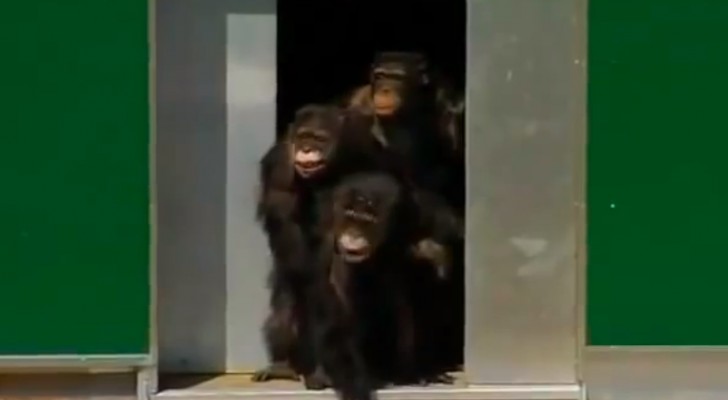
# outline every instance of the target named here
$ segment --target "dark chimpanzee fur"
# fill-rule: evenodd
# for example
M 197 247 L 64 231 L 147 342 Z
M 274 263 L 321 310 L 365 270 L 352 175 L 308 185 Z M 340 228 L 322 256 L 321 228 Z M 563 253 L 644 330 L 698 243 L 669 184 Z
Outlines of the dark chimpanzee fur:
M 456 92 L 448 86 L 444 85 L 437 89 L 437 102 L 438 130 L 447 140 L 450 144 L 449 149 L 452 155 L 454 161 L 464 162 L 464 154 L 465 144 L 464 132 L 465 114 L 465 100 L 463 95 Z
M 370 116 L 370 127 L 371 133 L 381 145 L 402 159 L 412 178 L 419 187 L 441 194 L 448 179 L 448 149 L 452 147 L 452 142 L 442 131 L 444 125 L 439 122 L 441 112 L 439 108 L 442 103 L 438 101 L 438 93 L 444 91 L 431 73 L 426 57 L 420 53 L 397 52 L 384 52 L 376 55 L 370 69 L 369 83 L 355 91 L 347 100 L 347 107 Z
M 263 327 L 271 362 L 269 366 L 256 372 L 253 377 L 256 382 L 274 379 L 298 379 L 301 374 L 308 388 L 321 388 L 327 384 L 312 354 L 308 325 L 305 312 L 308 286 L 313 282 L 311 250 L 317 247 L 320 236 L 312 229 L 319 219 L 316 204 L 318 194 L 332 187 L 343 177 L 353 172 L 365 170 L 395 170 L 391 163 L 381 161 L 387 157 L 377 158 L 370 146 L 373 142 L 368 132 L 363 134 L 356 113 L 328 106 L 308 105 L 298 111 L 285 136 L 270 149 L 261 161 L 261 177 L 262 191 L 258 206 L 258 215 L 267 234 L 274 261 L 270 276 L 271 296 L 271 311 Z M 441 271 L 448 271 L 450 264 L 442 245 L 453 235 L 460 235 L 457 220 L 447 207 L 428 200 L 428 196 L 423 193 L 416 197 L 422 207 L 428 209 L 429 218 L 421 218 L 420 226 L 422 232 L 432 232 L 433 236 L 423 237 L 429 247 L 410 242 L 404 248 L 418 254 L 425 264 L 434 265 Z
M 464 133 L 465 115 L 465 100 L 462 93 L 458 93 L 445 82 L 440 82 L 437 93 L 437 113 L 439 126 L 438 130 L 449 143 L 447 159 L 447 179 L 441 193 L 453 209 L 457 211 L 459 218 L 465 220 L 465 137 Z M 451 279 L 444 284 L 437 287 L 441 297 L 439 304 L 447 304 L 446 311 L 438 313 L 443 319 L 440 331 L 441 339 L 444 344 L 441 353 L 441 362 L 456 369 L 463 363 L 464 329 L 465 316 L 464 291 L 464 254 L 465 247 L 464 236 L 454 241 L 451 241 L 447 247 L 452 251 L 450 261 L 453 266 Z
M 333 385 L 344 400 L 365 400 L 372 397 L 376 379 L 386 379 L 394 371 L 386 371 L 394 364 L 403 365 L 406 359 L 413 367 L 414 339 L 412 313 L 407 298 L 405 272 L 413 221 L 412 202 L 407 200 L 407 194 L 391 176 L 376 174 L 357 174 L 348 177 L 322 200 L 321 225 L 324 238 L 319 254 L 318 266 L 321 276 L 311 296 L 311 320 L 315 321 L 315 340 L 317 357 L 330 377 Z
M 382 143 L 371 132 L 373 117 L 356 108 L 349 108 L 347 112 L 347 127 L 344 136 L 348 137 L 350 142 L 356 142 L 358 158 L 368 166 L 362 170 L 371 170 L 384 171 L 396 175 L 401 181 L 406 182 L 411 191 L 415 191 L 415 197 L 421 209 L 426 210 L 425 216 L 432 224 L 440 224 L 438 228 L 433 226 L 432 232 L 450 232 L 461 238 L 464 233 L 462 214 L 459 207 L 453 207 L 450 194 L 447 190 L 444 195 L 421 185 L 418 181 L 418 174 L 414 170 L 408 159 Z M 443 237 L 429 237 L 427 242 L 417 244 L 414 249 L 419 258 L 429 261 L 439 268 L 445 267 L 443 261 L 450 259 L 451 245 L 447 247 Z M 440 160 L 441 164 L 438 168 L 442 171 L 449 167 L 448 160 L 444 157 Z M 440 185 L 450 185 L 449 180 Z M 448 153 L 447 149 L 443 149 L 443 154 Z M 451 265 L 452 261 L 445 264 Z M 449 236 L 447 240 L 453 239 Z
M 315 105 L 307 105 L 298 110 L 284 137 L 273 146 L 262 159 L 260 177 L 262 188 L 257 213 L 267 234 L 273 258 L 273 268 L 270 275 L 271 297 L 271 310 L 263 328 L 271 361 L 268 367 L 256 372 L 252 378 L 256 381 L 275 379 L 298 379 L 300 374 L 306 377 L 312 373 L 315 366 L 306 363 L 310 358 L 303 354 L 310 347 L 301 336 L 306 333 L 305 322 L 300 318 L 304 315 L 306 286 L 311 282 L 310 250 L 316 246 L 311 230 L 317 219 L 315 197 L 317 192 L 326 189 L 335 183 L 339 174 L 347 171 L 343 168 L 344 158 L 341 154 L 341 132 L 344 120 L 341 110 L 334 107 Z
M 334 387 L 345 400 L 370 400 L 376 382 L 421 382 L 428 381 L 451 382 L 449 376 L 435 372 L 429 354 L 438 343 L 425 317 L 427 311 L 417 306 L 417 297 L 429 295 L 422 291 L 422 279 L 430 269 L 420 266 L 410 250 L 413 243 L 417 243 L 423 235 L 446 238 L 457 233 L 447 229 L 458 229 L 454 224 L 423 220 L 424 205 L 408 187 L 391 175 L 379 172 L 351 174 L 332 190 L 321 196 L 319 234 L 321 238 L 316 269 L 320 275 L 309 288 L 309 325 L 315 345 L 314 358 L 320 362 Z M 433 234 L 430 229 L 443 229 Z
M 437 92 L 437 103 L 438 131 L 448 142 L 447 162 L 449 166 L 448 179 L 444 189 L 450 204 L 462 213 L 464 212 L 465 182 L 465 137 L 464 133 L 465 115 L 465 100 L 463 95 L 454 91 L 448 84 L 441 84 Z
M 384 52 L 376 55 L 371 67 L 369 84 L 359 89 L 348 98 L 347 106 L 361 114 L 363 119 L 368 117 L 368 128 L 380 151 L 389 154 L 399 170 L 404 171 L 418 189 L 443 198 L 449 206 L 456 211 L 459 218 L 464 219 L 465 174 L 464 169 L 464 98 L 441 76 L 429 66 L 426 57 L 418 53 L 394 52 Z M 448 304 L 447 311 L 439 314 L 433 309 L 430 319 L 441 318 L 443 325 L 441 332 L 449 350 L 443 350 L 443 359 L 451 358 L 444 363 L 458 365 L 462 359 L 464 314 L 462 313 L 464 296 L 463 280 L 464 240 L 461 238 L 447 243 L 427 241 L 418 243 L 415 251 L 423 258 L 445 261 L 451 266 L 452 278 L 446 284 L 432 288 L 438 293 L 431 293 L 431 298 L 440 298 L 438 304 Z

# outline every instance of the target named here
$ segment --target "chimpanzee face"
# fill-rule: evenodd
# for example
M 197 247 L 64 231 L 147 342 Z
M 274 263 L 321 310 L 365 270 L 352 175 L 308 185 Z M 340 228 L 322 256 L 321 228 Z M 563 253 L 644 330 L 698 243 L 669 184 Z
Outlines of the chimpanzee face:
M 426 69 L 426 62 L 421 55 L 414 53 L 381 53 L 375 61 L 370 71 L 370 82 L 372 97 L 372 102 L 375 114 L 380 117 L 389 117 L 394 116 L 413 102 L 419 88 L 427 85 L 429 81 Z
M 394 181 L 385 175 L 375 174 L 360 174 L 351 177 L 336 190 L 334 202 L 334 233 L 339 254 L 347 263 L 360 263 L 370 258 L 387 238 L 393 211 L 400 195 L 399 188 Z
M 322 174 L 328 167 L 333 157 L 337 144 L 343 117 L 340 111 L 332 107 L 318 106 L 307 106 L 298 111 L 294 120 L 289 129 L 288 138 L 291 148 L 291 154 L 295 171 L 299 177 L 306 179 Z

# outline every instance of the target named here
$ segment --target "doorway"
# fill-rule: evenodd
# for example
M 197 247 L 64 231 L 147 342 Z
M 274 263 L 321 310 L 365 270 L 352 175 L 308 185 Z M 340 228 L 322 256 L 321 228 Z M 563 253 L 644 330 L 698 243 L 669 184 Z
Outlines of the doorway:
M 199 385 L 250 385 L 245 376 L 268 362 L 260 329 L 268 309 L 267 272 L 270 267 L 270 254 L 261 228 L 255 221 L 255 201 L 257 196 L 258 162 L 298 107 L 306 103 L 329 101 L 366 82 L 368 65 L 377 51 L 420 51 L 461 90 L 465 84 L 465 1 L 384 1 L 324 0 L 277 3 L 273 0 L 156 0 L 157 191 L 158 195 L 157 344 L 163 388 L 187 388 Z M 460 337 L 451 357 L 462 362 L 463 276 L 453 276 L 460 307 L 452 313 L 460 325 L 452 335 Z M 192 374 L 183 379 L 165 380 L 164 374 Z M 273 388 L 288 387 L 273 382 Z

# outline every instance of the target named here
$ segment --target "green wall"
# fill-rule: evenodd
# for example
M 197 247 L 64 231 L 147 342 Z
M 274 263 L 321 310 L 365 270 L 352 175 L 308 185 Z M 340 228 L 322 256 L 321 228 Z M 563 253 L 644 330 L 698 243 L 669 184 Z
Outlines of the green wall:
M 0 355 L 147 353 L 149 349 L 149 141 L 147 0 L 100 1 L 96 0 L 26 0 L 5 2 L 0 10 L 0 60 L 2 108 L 0 120 L 0 267 Z
M 728 345 L 728 260 L 725 255 L 728 250 L 728 1 L 697 0 L 590 0 L 589 22 L 588 269 L 588 338 L 591 345 Z

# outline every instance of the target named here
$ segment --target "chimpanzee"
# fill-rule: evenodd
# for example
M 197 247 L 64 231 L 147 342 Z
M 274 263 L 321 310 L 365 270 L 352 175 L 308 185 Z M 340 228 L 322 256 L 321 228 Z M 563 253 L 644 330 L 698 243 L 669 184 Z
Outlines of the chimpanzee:
M 371 115 L 366 115 L 359 109 L 345 109 L 345 122 L 340 140 L 346 143 L 340 145 L 340 153 L 345 155 L 347 162 L 348 172 L 365 171 L 383 171 L 397 176 L 400 181 L 407 184 L 409 190 L 413 192 L 417 205 L 422 212 L 423 224 L 430 224 L 422 230 L 433 234 L 413 246 L 412 250 L 416 257 L 436 267 L 441 278 L 445 278 L 452 266 L 451 247 L 446 245 L 455 237 L 462 239 L 464 232 L 462 214 L 458 208 L 453 208 L 449 201 L 447 196 L 442 196 L 430 190 L 420 187 L 410 173 L 407 160 L 400 155 L 384 147 L 371 133 L 372 120 Z
M 339 391 L 344 399 L 361 400 L 371 398 L 375 378 L 381 378 L 388 361 L 384 356 L 400 352 L 402 357 L 394 357 L 395 361 L 413 360 L 414 325 L 407 299 L 405 271 L 413 222 L 412 203 L 406 199 L 407 194 L 395 179 L 387 175 L 376 174 L 355 174 L 348 177 L 321 201 L 320 226 L 325 239 L 319 249 L 318 270 L 321 274 L 311 295 L 312 305 L 310 319 L 313 323 L 317 357 L 330 377 L 334 388 Z
M 447 374 L 432 375 L 427 355 L 437 344 L 433 341 L 422 341 L 419 332 L 425 331 L 427 318 L 417 319 L 416 298 L 419 280 L 412 279 L 415 274 L 427 270 L 418 266 L 409 249 L 423 236 L 432 233 L 422 231 L 422 210 L 405 184 L 389 174 L 382 172 L 364 172 L 350 175 L 332 190 L 322 197 L 319 228 L 323 240 L 318 252 L 317 269 L 321 274 L 314 285 L 309 286 L 311 299 L 308 319 L 313 330 L 316 357 L 331 380 L 333 387 L 339 391 L 344 399 L 365 399 L 370 397 L 376 382 L 452 382 Z
M 300 364 L 308 358 L 301 353 L 306 350 L 307 344 L 302 342 L 300 335 L 304 333 L 301 317 L 304 313 L 305 288 L 311 279 L 311 250 L 317 245 L 310 229 L 316 222 L 316 193 L 334 184 L 338 173 L 343 170 L 339 149 L 344 116 L 341 110 L 335 107 L 319 105 L 306 105 L 298 110 L 284 137 L 272 146 L 260 162 L 260 177 L 262 189 L 258 204 L 257 214 L 266 232 L 273 258 L 273 266 L 269 279 L 271 290 L 271 311 L 263 327 L 271 362 L 270 366 L 254 373 L 253 380 L 288 379 L 298 380 L 299 376 L 312 373 L 311 366 Z
M 304 293 L 311 280 L 311 252 L 320 238 L 312 230 L 318 217 L 315 205 L 317 194 L 332 186 L 343 176 L 359 170 L 389 169 L 388 165 L 372 159 L 372 150 L 365 148 L 372 136 L 357 134 L 356 118 L 349 118 L 352 113 L 332 106 L 308 105 L 298 110 L 285 136 L 270 149 L 261 161 L 261 176 L 262 190 L 258 206 L 258 215 L 267 234 L 274 261 L 270 276 L 271 296 L 271 312 L 263 327 L 271 362 L 269 366 L 256 372 L 252 379 L 256 381 L 275 379 L 298 379 L 302 374 L 307 387 L 318 388 L 321 376 L 310 376 L 319 373 L 307 352 L 310 348 L 306 334 L 304 312 L 306 297 Z M 420 240 L 428 246 L 410 244 L 411 251 L 441 271 L 447 271 L 450 266 L 446 250 L 442 245 L 452 235 L 461 235 L 457 218 L 443 205 L 427 200 L 427 195 L 418 196 L 421 207 L 429 212 L 422 222 L 423 231 L 432 232 L 431 237 Z
M 451 208 L 456 210 L 459 218 L 464 220 L 465 194 L 464 144 L 463 124 L 464 120 L 464 103 L 462 95 L 442 76 L 433 68 L 429 66 L 426 57 L 419 53 L 385 52 L 376 55 L 370 70 L 369 84 L 359 89 L 348 98 L 348 107 L 369 118 L 369 132 L 374 138 L 380 152 L 394 154 L 393 158 L 412 180 L 416 187 L 435 196 L 441 196 Z M 429 297 L 440 299 L 438 304 L 445 304 L 446 311 L 440 314 L 445 327 L 441 330 L 449 344 L 443 359 L 455 359 L 451 363 L 458 363 L 462 353 L 464 316 L 463 311 L 463 288 L 464 241 L 462 237 L 446 244 L 441 241 L 422 241 L 415 246 L 415 252 L 423 258 L 452 266 L 444 270 L 452 272 L 452 279 L 435 288 L 438 292 Z
M 450 145 L 448 153 L 448 178 L 444 185 L 442 194 L 453 209 L 457 211 L 460 218 L 465 219 L 465 188 L 466 184 L 465 161 L 465 101 L 464 96 L 446 82 L 440 82 L 437 92 L 437 110 L 439 129 L 440 134 L 445 137 Z M 443 317 L 443 326 L 439 329 L 442 341 L 448 343 L 442 347 L 441 363 L 455 367 L 462 364 L 463 358 L 465 308 L 464 299 L 464 278 L 465 242 L 463 237 L 449 243 L 450 261 L 455 268 L 450 269 L 452 275 L 450 280 L 437 288 L 441 297 L 437 304 L 447 304 L 445 311 L 439 314 Z
M 360 112 L 371 117 L 370 132 L 382 146 L 405 160 L 405 164 L 415 183 L 425 189 L 440 193 L 448 179 L 447 150 L 450 146 L 448 138 L 439 132 L 437 92 L 439 86 L 433 79 L 426 57 L 420 53 L 408 52 L 384 52 L 376 54 L 370 69 L 369 84 L 358 89 L 345 100 L 347 107 Z

